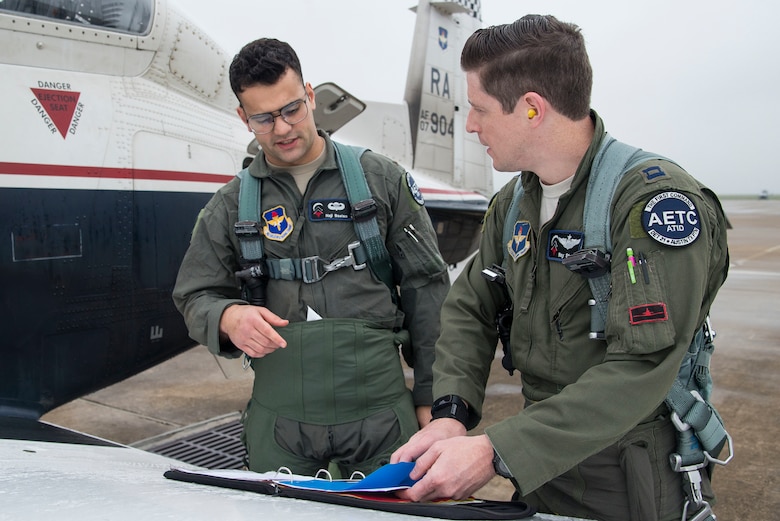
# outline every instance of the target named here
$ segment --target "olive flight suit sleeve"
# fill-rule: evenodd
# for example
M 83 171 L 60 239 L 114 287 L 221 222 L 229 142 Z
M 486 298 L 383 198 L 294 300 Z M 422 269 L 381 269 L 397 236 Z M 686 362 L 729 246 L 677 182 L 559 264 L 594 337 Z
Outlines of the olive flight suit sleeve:
M 697 329 L 701 326 L 718 289 L 724 280 L 728 264 L 724 216 L 716 199 L 676 165 L 664 162 L 660 165 L 664 174 L 653 178 L 639 170 L 627 173 L 614 197 L 611 224 L 613 251 L 611 278 L 612 288 L 608 311 L 604 360 L 584 370 L 580 377 L 557 393 L 486 429 L 492 443 L 513 474 L 516 485 L 522 494 L 527 494 L 592 455 L 610 446 L 643 421 L 652 421 L 677 375 L 682 359 Z M 642 223 L 649 219 L 669 219 L 669 227 L 681 222 L 687 236 L 675 240 L 666 232 L 654 239 Z M 668 207 L 670 213 L 648 210 L 655 199 L 682 198 L 691 205 L 682 217 L 677 205 Z M 648 260 L 644 267 L 636 265 L 632 280 L 627 262 L 627 247 Z
M 411 175 L 397 164 L 369 152 L 364 155 L 369 163 L 372 159 L 386 162 L 383 167 L 388 174 L 385 178 L 392 214 L 388 217 L 386 246 L 392 258 L 394 274 L 399 289 L 400 305 L 404 315 L 403 328 L 409 332 L 411 345 L 403 346 L 404 357 L 414 371 L 413 399 L 415 406 L 432 405 L 432 367 L 434 356 L 434 347 L 440 331 L 440 316 L 441 306 L 450 286 L 448 270 L 438 248 L 437 237 L 419 191 Z
M 223 311 L 230 305 L 247 303 L 240 296 L 240 289 L 234 274 L 239 269 L 237 244 L 232 228 L 237 216 L 237 201 L 238 181 L 235 179 L 216 193 L 199 214 L 193 230 L 190 244 L 180 267 L 173 293 L 174 303 L 183 316 L 191 338 L 207 347 L 212 353 L 230 357 L 240 356 L 240 351 L 227 340 L 220 338 L 219 325 Z

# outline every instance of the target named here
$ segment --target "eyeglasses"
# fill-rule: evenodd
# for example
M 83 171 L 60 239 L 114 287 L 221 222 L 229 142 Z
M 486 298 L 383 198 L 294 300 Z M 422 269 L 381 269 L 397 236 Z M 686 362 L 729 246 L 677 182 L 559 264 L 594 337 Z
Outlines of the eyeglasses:
M 272 112 L 258 114 L 248 117 L 247 122 L 252 132 L 258 135 L 270 133 L 274 127 L 276 118 L 281 117 L 288 125 L 294 125 L 304 120 L 308 114 L 307 96 L 292 102 L 280 109 Z

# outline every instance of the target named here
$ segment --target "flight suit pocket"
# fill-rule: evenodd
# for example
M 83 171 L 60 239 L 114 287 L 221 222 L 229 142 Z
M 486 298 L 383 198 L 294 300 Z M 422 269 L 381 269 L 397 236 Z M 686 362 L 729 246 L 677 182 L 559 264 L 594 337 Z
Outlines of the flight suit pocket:
M 657 250 L 647 253 L 635 252 L 635 262 L 630 269 L 627 262 L 613 262 L 612 270 L 612 296 L 609 307 L 609 317 L 615 330 L 608 334 L 617 334 L 626 338 L 624 342 L 609 342 L 610 353 L 620 350 L 635 354 L 646 354 L 662 350 L 674 344 L 675 340 L 675 328 L 667 307 L 668 289 L 663 275 L 666 271 L 663 252 Z
M 447 266 L 436 247 L 417 234 L 413 228 L 407 228 L 406 235 L 396 242 L 397 252 L 394 259 L 401 271 L 407 279 L 407 283 L 411 286 L 417 288 L 427 285 L 431 280 L 440 276 L 446 272 Z

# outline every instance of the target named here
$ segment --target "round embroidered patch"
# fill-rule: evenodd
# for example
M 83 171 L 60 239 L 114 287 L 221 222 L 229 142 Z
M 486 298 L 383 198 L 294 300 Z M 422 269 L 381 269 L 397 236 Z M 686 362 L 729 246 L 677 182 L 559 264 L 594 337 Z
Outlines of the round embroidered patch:
M 676 247 L 686 246 L 696 241 L 701 232 L 698 210 L 690 199 L 680 192 L 661 192 L 648 201 L 643 210 L 642 219 L 643 228 L 651 238 L 664 245 Z
M 408 171 L 406 177 L 407 184 L 411 194 L 415 202 L 421 206 L 424 205 L 424 199 L 422 194 L 418 186 L 412 176 Z

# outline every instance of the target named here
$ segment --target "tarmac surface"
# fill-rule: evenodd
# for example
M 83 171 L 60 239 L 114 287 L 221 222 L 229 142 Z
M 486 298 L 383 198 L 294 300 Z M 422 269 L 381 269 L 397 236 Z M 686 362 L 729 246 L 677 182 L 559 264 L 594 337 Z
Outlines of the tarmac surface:
M 774 459 L 779 452 L 774 445 L 780 432 L 780 355 L 780 322 L 777 317 L 780 292 L 780 200 L 723 200 L 732 228 L 729 232 L 731 266 L 728 280 L 720 291 L 711 313 L 713 327 L 717 331 L 716 349 L 711 368 L 715 384 L 713 401 L 734 441 L 734 458 L 728 465 L 715 471 L 714 486 L 718 499 L 714 510 L 720 520 L 753 519 L 770 520 L 780 517 L 780 465 Z M 235 414 L 243 409 L 251 393 L 252 371 L 244 372 L 237 361 L 217 360 L 201 345 L 162 364 L 122 382 L 67 404 L 45 415 L 43 420 L 124 444 L 143 444 L 144 440 L 231 413 Z M 520 411 L 521 403 L 519 375 L 511 377 L 502 369 L 497 358 L 490 376 L 482 426 Z M 506 480 L 496 478 L 474 495 L 487 499 L 508 499 L 513 489 Z M 472 432 L 481 433 L 481 427 Z

